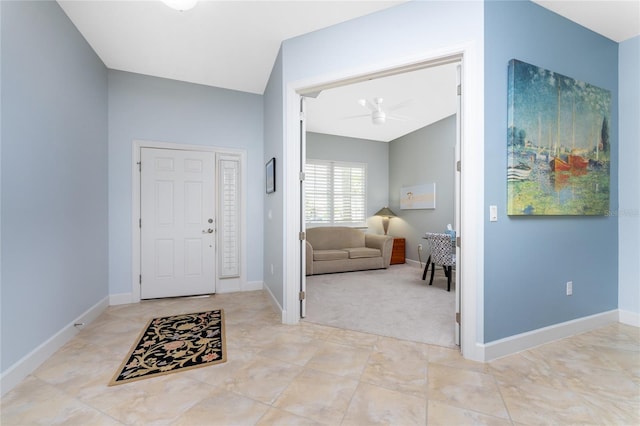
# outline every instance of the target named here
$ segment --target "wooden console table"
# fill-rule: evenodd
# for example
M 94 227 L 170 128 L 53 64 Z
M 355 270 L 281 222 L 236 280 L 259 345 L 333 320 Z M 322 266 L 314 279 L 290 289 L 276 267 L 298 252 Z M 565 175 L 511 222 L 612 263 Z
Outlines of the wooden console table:
M 391 259 L 390 264 L 405 264 L 405 238 L 394 238 Z

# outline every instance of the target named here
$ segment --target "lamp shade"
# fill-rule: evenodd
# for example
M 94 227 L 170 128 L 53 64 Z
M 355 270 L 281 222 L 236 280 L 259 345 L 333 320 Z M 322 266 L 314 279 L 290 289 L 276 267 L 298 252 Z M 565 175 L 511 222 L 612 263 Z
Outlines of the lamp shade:
M 382 222 L 384 233 L 386 236 L 388 231 L 389 221 L 391 217 L 396 217 L 396 214 L 387 207 L 385 206 L 377 212 L 376 211 L 375 216 L 379 216 L 383 217 Z
M 377 212 L 376 211 L 375 216 L 392 217 L 396 217 L 396 214 L 387 207 L 385 206 Z

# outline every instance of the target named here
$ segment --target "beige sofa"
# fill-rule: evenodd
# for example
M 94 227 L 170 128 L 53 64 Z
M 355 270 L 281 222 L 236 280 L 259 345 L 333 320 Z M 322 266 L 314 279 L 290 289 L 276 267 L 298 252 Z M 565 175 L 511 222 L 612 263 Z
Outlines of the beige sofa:
M 362 270 L 388 268 L 390 262 L 393 244 L 393 237 L 384 235 L 367 234 L 357 229 L 346 227 L 319 227 L 306 229 L 306 274 L 311 275 Z

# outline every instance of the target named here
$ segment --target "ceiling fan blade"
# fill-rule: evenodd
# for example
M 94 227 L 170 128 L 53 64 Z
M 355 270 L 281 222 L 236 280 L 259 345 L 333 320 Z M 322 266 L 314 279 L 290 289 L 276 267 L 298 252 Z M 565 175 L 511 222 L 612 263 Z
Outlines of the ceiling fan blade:
M 388 119 L 398 121 L 407 121 L 411 120 L 411 118 L 407 116 L 392 114 L 390 114 L 385 117 Z
M 349 119 L 362 118 L 366 117 L 370 117 L 372 115 L 368 114 L 361 114 L 357 115 L 341 117 L 342 120 Z
M 361 100 L 358 100 L 359 105 L 360 105 L 369 109 L 372 111 L 376 111 L 378 110 L 378 106 L 369 100 L 367 99 L 360 99 Z
M 386 108 L 387 111 L 394 111 L 408 106 L 413 103 L 413 99 L 409 99 L 393 105 Z

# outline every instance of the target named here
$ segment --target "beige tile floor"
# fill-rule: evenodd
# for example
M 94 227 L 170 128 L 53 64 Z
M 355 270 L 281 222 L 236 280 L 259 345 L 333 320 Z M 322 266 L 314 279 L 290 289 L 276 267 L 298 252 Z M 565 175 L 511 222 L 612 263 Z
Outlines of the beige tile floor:
M 468 361 L 451 349 L 305 323 L 294 326 L 283 326 L 263 291 L 198 298 L 162 300 L 110 307 L 20 384 L 1 399 L 1 419 L 2 426 L 42 424 L 112 425 L 131 424 L 203 425 L 358 425 L 381 424 L 406 425 L 563 425 L 567 424 L 640 425 L 640 330 L 619 323 L 485 364 Z M 112 387 L 106 386 L 149 318 L 219 308 L 225 309 L 228 362 L 221 364 Z

